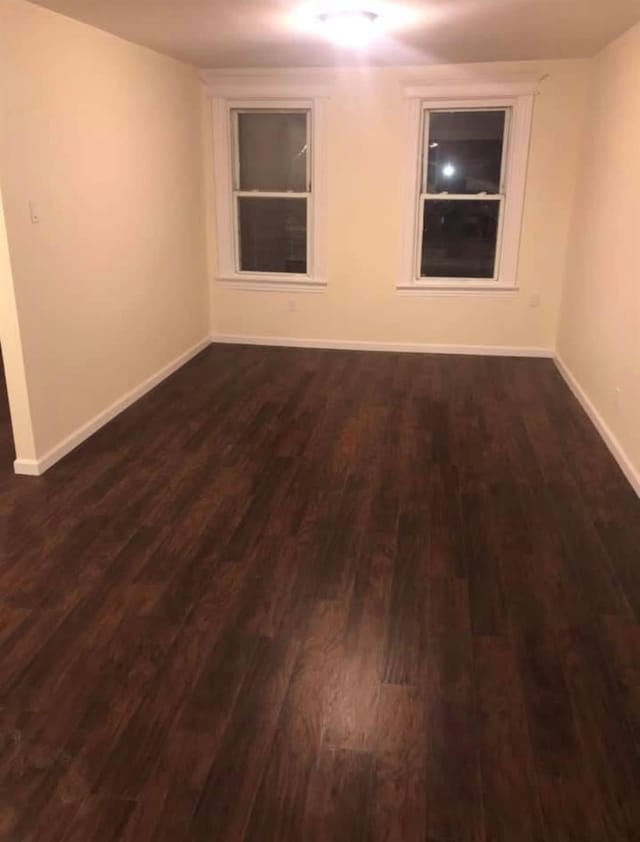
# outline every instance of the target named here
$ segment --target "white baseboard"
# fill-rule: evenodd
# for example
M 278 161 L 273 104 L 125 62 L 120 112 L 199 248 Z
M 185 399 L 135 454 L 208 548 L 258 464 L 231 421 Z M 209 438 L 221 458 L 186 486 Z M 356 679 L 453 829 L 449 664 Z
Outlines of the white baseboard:
M 556 355 L 554 359 L 557 368 L 567 384 L 600 434 L 619 466 L 638 496 L 640 496 L 640 473 L 636 470 L 621 444 L 574 375 L 560 357 Z
M 553 358 L 552 349 L 538 347 L 449 345 L 418 343 L 373 342 L 349 340 L 315 339 L 267 336 L 224 334 L 213 334 L 211 338 L 212 343 L 257 345 L 266 346 L 369 351 L 379 351 L 409 353 L 443 354 L 530 357 Z
M 114 418 L 151 390 L 162 381 L 181 367 L 210 344 L 210 339 L 207 337 L 176 358 L 138 386 L 128 392 L 108 407 L 78 429 L 38 459 L 34 460 L 17 458 L 14 462 L 14 470 L 16 474 L 32 476 L 39 476 Z
M 40 476 L 43 472 L 40 466 L 40 462 L 38 460 L 24 459 L 15 459 L 13 464 L 15 473 L 20 475 L 29 476 Z
M 553 350 L 539 347 L 446 345 L 422 343 L 401 343 L 340 340 L 306 339 L 268 336 L 215 334 L 202 340 L 138 386 L 131 390 L 38 459 L 25 459 L 17 458 L 14 462 L 14 473 L 27 476 L 39 476 L 119 414 L 130 406 L 210 344 L 219 343 L 308 348 L 436 354 L 448 354 L 553 358 Z

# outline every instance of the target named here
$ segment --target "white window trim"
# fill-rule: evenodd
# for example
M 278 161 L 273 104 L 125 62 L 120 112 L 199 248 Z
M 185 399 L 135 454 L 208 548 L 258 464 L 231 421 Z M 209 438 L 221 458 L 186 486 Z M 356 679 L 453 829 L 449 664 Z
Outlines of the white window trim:
M 228 86 L 215 84 L 208 87 L 212 112 L 217 252 L 216 280 L 220 285 L 231 288 L 276 291 L 291 289 L 314 292 L 322 291 L 327 282 L 325 230 L 326 208 L 326 188 L 324 92 L 316 87 L 307 87 L 308 96 L 304 96 L 306 90 L 299 86 L 253 85 L 245 79 L 242 85 L 234 84 Z M 242 272 L 237 269 L 234 187 L 233 183 L 234 159 L 232 110 L 245 108 L 290 109 L 310 110 L 311 142 L 311 158 L 310 162 L 311 190 L 308 203 L 307 274 Z
M 410 143 L 404 177 L 405 232 L 403 241 L 401 274 L 397 288 L 400 293 L 438 294 L 491 291 L 503 294 L 516 291 L 518 258 L 522 223 L 534 99 L 538 79 L 514 82 L 476 83 L 453 82 L 419 86 L 415 85 L 405 88 L 407 103 L 406 130 Z M 510 113 L 505 160 L 506 195 L 503 199 L 503 213 L 496 256 L 497 272 L 495 279 L 444 279 L 440 280 L 420 278 L 418 266 L 420 223 L 419 215 L 423 158 L 423 115 L 426 110 L 445 108 L 510 108 Z

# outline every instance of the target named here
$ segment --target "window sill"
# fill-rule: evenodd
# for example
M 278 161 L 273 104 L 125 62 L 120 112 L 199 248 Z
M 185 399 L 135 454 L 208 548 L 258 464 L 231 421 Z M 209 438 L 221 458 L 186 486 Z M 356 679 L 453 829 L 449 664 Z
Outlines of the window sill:
M 511 285 L 501 285 L 493 281 L 491 284 L 476 283 L 422 284 L 403 284 L 396 287 L 397 292 L 402 295 L 454 295 L 477 294 L 481 295 L 494 294 L 501 296 L 507 296 L 519 293 L 519 287 Z
M 218 286 L 228 289 L 256 291 L 290 292 L 294 291 L 297 293 L 301 292 L 320 293 L 325 291 L 327 287 L 327 280 L 308 278 L 276 279 L 278 280 L 267 279 L 259 275 L 248 275 L 246 276 L 220 276 L 216 279 Z

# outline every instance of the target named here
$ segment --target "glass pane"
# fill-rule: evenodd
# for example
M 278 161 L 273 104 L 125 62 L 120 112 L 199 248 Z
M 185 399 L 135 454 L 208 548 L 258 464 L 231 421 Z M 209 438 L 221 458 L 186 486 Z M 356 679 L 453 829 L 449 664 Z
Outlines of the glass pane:
M 421 276 L 437 278 L 468 278 L 491 279 L 494 273 L 500 206 L 500 200 L 439 200 L 425 200 L 421 263 Z
M 240 270 L 245 271 L 289 273 L 305 274 L 307 270 L 307 199 L 267 198 L 238 197 L 238 213 L 240 248 Z
M 445 192 L 464 194 L 485 192 L 495 194 L 500 192 L 502 154 L 505 128 L 505 110 L 489 111 L 431 111 L 429 117 L 428 148 L 426 152 L 428 161 L 427 170 L 427 193 Z
M 238 189 L 283 192 L 307 192 L 307 112 L 238 112 L 238 140 L 239 180 Z

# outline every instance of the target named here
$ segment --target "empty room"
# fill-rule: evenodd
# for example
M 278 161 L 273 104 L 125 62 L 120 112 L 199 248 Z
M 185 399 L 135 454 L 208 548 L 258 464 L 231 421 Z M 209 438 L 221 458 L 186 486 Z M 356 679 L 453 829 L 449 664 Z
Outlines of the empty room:
M 0 841 L 16 842 L 640 842 L 640 0 L 0 0 Z

